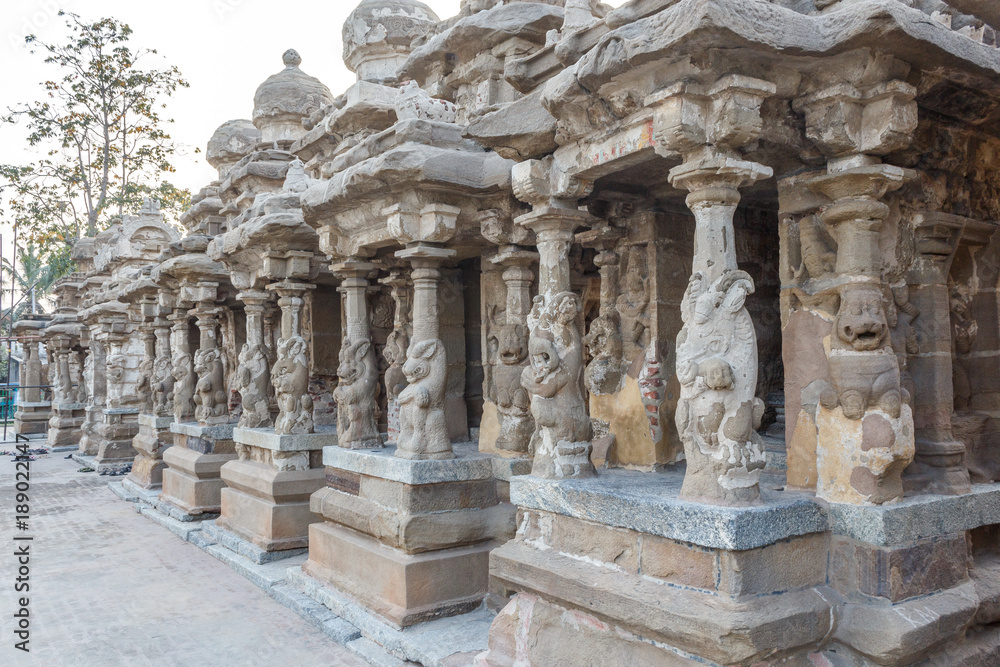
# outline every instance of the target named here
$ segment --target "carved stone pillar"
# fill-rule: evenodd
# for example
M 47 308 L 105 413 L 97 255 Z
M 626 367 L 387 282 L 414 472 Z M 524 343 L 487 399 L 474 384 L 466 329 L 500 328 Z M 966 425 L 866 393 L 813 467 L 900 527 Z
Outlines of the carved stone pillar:
M 375 267 L 370 263 L 360 259 L 354 259 L 331 265 L 332 272 L 341 279 L 340 291 L 344 300 L 344 336 L 340 352 L 338 372 L 339 384 L 333 394 L 337 404 L 338 430 L 338 445 L 349 449 L 368 449 L 382 446 L 375 415 L 379 375 L 378 365 L 370 334 L 367 295 L 369 284 L 368 276 Z
M 20 375 L 20 385 L 25 388 L 19 390 L 19 402 L 34 403 L 40 402 L 42 397 L 40 385 L 42 384 L 41 371 L 41 364 L 38 349 L 38 339 L 33 332 L 28 334 L 27 339 L 21 344 L 23 356 Z
M 194 356 L 194 369 L 197 379 L 195 401 L 196 405 L 195 414 L 198 423 L 202 425 L 222 424 L 229 422 L 228 407 L 228 397 L 222 356 L 223 352 L 219 345 L 219 319 L 221 309 L 212 305 L 212 302 L 202 301 L 194 311 L 195 316 L 200 335 L 200 346 Z
M 271 381 L 274 388 L 279 410 L 275 425 L 275 434 L 301 434 L 313 432 L 313 402 L 309 392 L 309 351 L 307 342 L 302 334 L 302 312 L 307 291 L 316 287 L 312 284 L 291 280 L 286 280 L 271 284 L 266 288 L 279 294 L 278 304 L 281 309 L 281 337 L 277 346 L 277 359 L 273 368 Z
M 102 336 L 105 343 L 107 352 L 106 370 L 107 408 L 114 410 L 121 409 L 135 401 L 134 386 L 126 387 L 128 359 L 124 351 L 124 345 L 127 340 L 124 318 L 110 318 L 102 320 Z M 66 362 L 66 377 L 68 383 L 68 356 Z M 60 376 L 63 371 L 60 364 Z
M 757 379 L 757 347 L 754 326 L 744 305 L 746 297 L 755 290 L 752 278 L 737 267 L 733 218 L 740 199 L 739 188 L 772 176 L 772 169 L 742 157 L 739 150 L 754 141 L 761 129 L 760 106 L 776 90 L 774 83 L 730 74 L 705 89 L 694 84 L 667 89 L 653 120 L 658 153 L 683 156 L 683 163 L 669 172 L 672 185 L 690 192 L 685 201 L 696 219 L 692 273 L 680 307 L 683 326 L 677 338 L 676 367 L 682 393 L 674 419 L 685 450 L 687 468 L 680 496 L 704 502 L 723 504 L 746 504 L 759 498 L 759 476 L 766 460 L 757 431 L 765 405 L 755 396 Z
M 172 359 L 172 375 L 174 380 L 173 391 L 173 411 L 175 419 L 179 423 L 192 421 L 195 416 L 195 391 L 197 380 L 193 367 L 193 362 L 189 337 L 189 313 L 183 309 L 176 309 L 168 318 L 173 322 L 171 347 Z
M 394 317 L 393 330 L 388 336 L 383 352 L 383 356 L 389 365 L 384 374 L 387 397 L 387 419 L 388 441 L 396 442 L 399 435 L 399 395 L 408 384 L 403 369 L 412 333 L 410 318 L 412 297 L 410 281 L 401 269 L 393 269 L 388 276 L 379 282 L 389 286 L 394 303 Z
M 857 88 L 847 84 L 824 89 L 793 102 L 806 116 L 807 135 L 828 158 L 827 171 L 804 182 L 807 187 L 827 199 L 818 217 L 838 246 L 832 271 L 835 287 L 827 291 L 840 300 L 826 348 L 830 381 L 820 395 L 816 421 L 817 443 L 817 495 L 832 501 L 880 505 L 903 497 L 901 473 L 913 458 L 913 421 L 908 394 L 901 385 L 899 362 L 892 346 L 886 311 L 887 292 L 880 238 L 891 208 L 882 200 L 912 177 L 912 172 L 881 162 L 880 156 L 907 147 L 917 123 L 916 91 L 901 80 L 888 80 Z M 878 66 L 889 67 L 892 59 L 884 59 Z
M 954 408 L 952 346 L 948 276 L 965 224 L 965 218 L 938 213 L 925 213 L 916 215 L 913 225 L 916 234 L 915 245 L 916 254 L 907 277 L 909 285 L 909 301 L 919 312 L 912 324 L 917 333 L 918 350 L 909 356 L 909 370 L 919 388 L 912 397 L 915 438 L 915 461 L 904 471 L 904 486 L 907 490 L 946 494 L 967 493 L 971 487 L 964 444 L 955 438 L 952 429 L 952 416 Z
M 524 457 L 529 455 L 529 447 L 534 427 L 527 390 L 521 385 L 521 377 L 527 365 L 528 351 L 528 331 L 527 322 L 531 307 L 530 289 L 535 276 L 531 267 L 538 259 L 537 253 L 518 246 L 510 245 L 501 247 L 498 253 L 491 261 L 503 268 L 502 278 L 506 288 L 506 300 L 503 321 L 491 322 L 490 338 L 496 349 L 497 363 L 492 372 L 492 390 L 494 395 L 489 398 L 496 405 L 500 418 L 499 432 L 495 444 L 497 453 L 503 456 Z
M 169 321 L 158 314 L 153 323 L 156 341 L 155 346 L 154 378 L 153 391 L 153 412 L 158 417 L 168 417 L 173 418 L 173 402 L 174 380 L 172 373 L 172 362 L 170 336 L 171 330 Z
M 237 371 L 238 385 L 240 389 L 242 409 L 239 425 L 243 428 L 261 428 L 273 426 L 269 407 L 270 367 L 267 348 L 265 343 L 264 318 L 265 306 L 271 297 L 270 293 L 259 291 L 242 291 L 236 297 L 244 303 L 244 310 L 246 318 L 246 342 L 239 355 L 239 367 Z
M 707 155 L 688 161 L 671 171 L 671 183 L 690 192 L 686 200 L 696 219 L 693 271 L 682 305 L 683 327 L 677 339 L 677 375 L 681 385 L 681 399 L 674 419 L 684 444 L 688 466 L 682 490 L 683 497 L 726 504 L 754 502 L 759 496 L 759 476 L 766 460 L 757 431 L 765 405 L 755 396 L 757 380 L 757 346 L 755 330 L 745 306 L 745 298 L 755 290 L 751 276 L 737 268 L 733 219 L 740 198 L 739 187 L 770 176 L 772 171 L 765 166 L 720 155 Z
M 154 414 L 153 388 L 155 381 L 154 371 L 156 356 L 156 336 L 155 327 L 149 318 L 145 323 L 139 327 L 144 345 L 144 353 L 139 368 L 140 373 L 136 388 L 137 397 L 139 401 L 140 414 L 149 415 Z
M 591 396 L 591 412 L 594 419 L 603 419 L 595 413 L 594 397 L 611 394 L 619 390 L 624 373 L 622 339 L 620 328 L 620 315 L 616 305 L 619 298 L 620 266 L 620 256 L 614 249 L 622 234 L 620 229 L 609 225 L 576 235 L 577 240 L 586 246 L 597 248 L 598 252 L 594 260 L 600 272 L 600 304 L 598 317 L 592 322 L 583 342 L 587 347 L 591 359 L 585 371 L 585 385 Z
M 579 324 L 582 303 L 579 295 L 571 291 L 568 255 L 577 228 L 594 222 L 588 214 L 572 207 L 572 197 L 548 204 L 527 192 L 524 183 L 538 176 L 532 172 L 539 167 L 538 163 L 530 162 L 515 166 L 515 191 L 519 198 L 535 199 L 533 211 L 517 219 L 515 223 L 535 231 L 539 256 L 538 293 L 528 316 L 530 365 L 522 373 L 522 385 L 531 396 L 531 411 L 536 425 L 531 444 L 535 454 L 531 473 L 538 477 L 557 478 L 589 477 L 596 473 L 590 458 L 592 431 L 583 396 L 583 352 Z M 577 193 L 585 194 L 585 187 Z
M 55 370 L 54 401 L 57 405 L 73 402 L 71 379 L 69 365 L 69 358 L 71 341 L 69 336 L 62 335 L 53 337 L 52 350 L 55 358 L 49 361 L 55 364 Z
M 409 384 L 399 395 L 400 415 L 400 430 L 395 456 L 408 459 L 449 459 L 454 457 L 444 413 L 447 367 L 446 351 L 439 335 L 438 302 L 438 286 L 441 279 L 440 265 L 444 260 L 455 255 L 456 251 L 425 243 L 418 243 L 396 253 L 397 257 L 410 261 L 413 268 L 411 275 L 414 287 L 413 310 L 413 337 L 408 350 L 404 373 Z

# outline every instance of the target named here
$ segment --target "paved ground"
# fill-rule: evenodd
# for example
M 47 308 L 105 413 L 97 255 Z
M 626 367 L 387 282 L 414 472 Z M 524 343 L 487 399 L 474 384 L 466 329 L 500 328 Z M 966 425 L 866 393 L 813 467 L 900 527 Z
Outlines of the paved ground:
M 15 531 L 14 465 L 9 456 L 0 457 L 0 614 L 0 665 L 87 666 L 182 666 L 186 667 L 276 665 L 291 667 L 364 667 L 366 663 L 316 630 L 216 559 L 136 513 L 131 505 L 120 500 L 107 489 L 108 477 L 75 472 L 80 467 L 57 453 L 31 462 L 31 518 L 28 532 Z M 31 654 L 15 650 L 12 617 L 17 608 L 14 584 L 16 572 L 13 535 L 33 535 L 30 580 Z M 0 449 L 12 449 L 11 444 L 0 444 Z

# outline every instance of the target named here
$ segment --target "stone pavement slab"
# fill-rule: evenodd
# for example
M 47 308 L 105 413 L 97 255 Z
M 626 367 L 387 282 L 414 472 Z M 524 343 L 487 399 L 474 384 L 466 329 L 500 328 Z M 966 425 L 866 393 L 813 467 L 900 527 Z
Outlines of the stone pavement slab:
M 108 478 L 92 473 L 78 473 L 79 464 L 57 455 L 32 461 L 30 530 L 20 534 L 33 535 L 30 590 L 31 638 L 29 655 L 14 649 L 12 615 L 15 610 L 13 541 L 14 525 L 14 466 L 9 457 L 0 458 L 0 621 L 0 665 L 79 666 L 189 666 L 322 665 L 326 667 L 365 667 L 368 663 L 336 643 L 221 562 L 147 519 L 107 490 Z

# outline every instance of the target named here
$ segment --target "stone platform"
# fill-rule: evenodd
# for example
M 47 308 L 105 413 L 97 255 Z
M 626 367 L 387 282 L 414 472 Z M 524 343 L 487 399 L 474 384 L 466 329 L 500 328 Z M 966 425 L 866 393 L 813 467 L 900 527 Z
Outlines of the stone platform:
M 456 458 L 448 460 L 405 460 L 394 456 L 394 447 L 380 450 L 350 450 L 332 446 L 324 449 L 327 486 L 312 495 L 310 508 L 327 520 L 309 527 L 310 558 L 303 567 L 304 573 L 354 599 L 399 628 L 446 616 L 464 613 L 480 606 L 487 592 L 489 552 L 514 532 L 514 507 L 499 503 L 491 457 L 478 452 L 472 444 L 455 446 Z
M 220 543 L 237 545 L 239 551 L 259 563 L 302 553 L 308 545 L 308 526 L 321 518 L 310 512 L 309 496 L 324 485 L 322 462 L 322 448 L 336 442 L 336 432 L 332 427 L 314 434 L 277 435 L 270 429 L 235 428 L 233 437 L 241 456 L 224 464 L 219 471 L 225 486 L 221 491 L 221 515 L 213 527 L 231 535 L 233 539 L 217 538 Z
M 230 424 L 203 426 L 193 423 L 181 423 L 175 422 L 170 425 L 170 430 L 174 435 L 174 445 L 164 452 L 164 461 L 167 466 L 164 472 L 160 500 L 173 506 L 185 520 L 216 518 L 221 508 L 221 490 L 224 485 L 219 472 L 224 464 L 237 458 L 232 436 L 234 426 Z
M 992 623 L 1000 596 L 989 583 L 1000 565 L 1000 543 L 996 538 L 1000 516 L 1000 484 L 978 485 L 967 496 L 919 496 L 886 506 L 858 506 L 827 503 L 806 494 L 762 488 L 760 505 L 735 508 L 692 503 L 679 498 L 684 466 L 656 474 L 609 469 L 593 479 L 555 481 L 526 476 L 511 480 L 511 499 L 522 511 L 516 538 L 491 553 L 491 596 L 511 600 L 494 622 L 486 665 L 541 664 L 593 654 L 613 655 L 624 664 L 749 664 L 831 648 L 854 664 L 910 665 L 959 638 L 973 618 Z

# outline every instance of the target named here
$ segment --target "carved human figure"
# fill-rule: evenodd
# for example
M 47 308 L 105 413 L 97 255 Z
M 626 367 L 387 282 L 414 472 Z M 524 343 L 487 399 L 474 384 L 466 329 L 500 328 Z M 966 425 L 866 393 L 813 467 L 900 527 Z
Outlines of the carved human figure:
M 446 384 L 447 363 L 443 341 L 437 339 L 427 339 L 411 343 L 403 369 L 408 385 L 401 392 L 398 398 L 400 409 L 400 433 L 397 443 L 396 456 L 407 459 L 447 459 L 454 458 L 444 416 L 444 404 Z
M 277 360 L 272 372 L 272 382 L 279 407 L 279 415 L 275 425 L 275 433 L 280 434 L 296 434 L 313 432 L 313 401 L 308 391 L 309 379 L 307 345 L 306 340 L 297 334 L 281 340 L 278 345 Z
M 195 390 L 197 395 L 195 415 L 197 420 L 203 424 L 212 422 L 227 414 L 227 397 L 224 376 L 221 349 L 211 347 L 200 349 L 195 353 L 194 370 L 198 378 Z
M 900 372 L 897 358 L 891 346 L 890 331 L 886 318 L 881 290 L 873 284 L 854 284 L 842 288 L 840 308 L 833 324 L 829 357 L 831 386 L 824 390 L 820 398 L 821 404 L 829 410 L 841 405 L 845 417 L 852 420 L 861 419 L 869 408 L 878 407 L 894 419 L 899 418 L 901 404 L 905 401 L 900 384 Z
M 370 340 L 365 339 L 356 341 L 344 338 L 340 352 L 338 372 L 339 384 L 332 395 L 337 403 L 338 423 L 338 444 L 343 447 L 357 449 L 380 447 L 382 443 L 378 433 L 375 414 L 376 404 L 374 400 L 379 378 L 379 371 L 374 350 Z
M 645 264 L 638 249 L 633 248 L 629 260 L 629 266 L 624 279 L 624 291 L 617 297 L 617 309 L 620 319 L 620 331 L 622 350 L 625 360 L 630 362 L 643 353 L 648 345 L 648 330 L 650 323 L 648 312 L 649 298 L 645 276 Z
M 550 296 L 542 294 L 535 297 L 528 321 L 531 332 L 528 349 L 530 365 L 522 370 L 521 383 L 530 395 L 531 412 L 535 423 L 535 431 L 532 437 L 531 449 L 534 453 L 532 475 L 553 478 L 593 476 L 594 470 L 589 458 L 592 427 L 584 405 L 582 390 L 582 343 L 576 321 L 582 307 L 579 296 L 571 292 L 561 292 Z
M 500 450 L 527 453 L 534 428 L 530 407 L 530 397 L 521 383 L 521 377 L 525 368 L 524 363 L 528 355 L 528 330 L 526 324 L 504 322 L 502 317 L 497 317 L 497 310 L 494 306 L 490 311 L 491 326 L 489 336 L 490 342 L 500 363 L 493 368 L 489 399 L 496 405 L 498 411 L 503 417 L 495 446 Z
M 607 395 L 619 390 L 623 376 L 622 342 L 617 323 L 609 316 L 601 315 L 592 322 L 588 333 L 583 340 L 588 349 L 591 359 L 585 370 L 585 385 L 592 395 Z
M 683 299 L 681 313 L 684 324 L 677 338 L 676 365 L 681 394 L 675 416 L 675 422 L 684 447 L 688 466 L 682 489 L 682 496 L 709 503 L 732 504 L 755 500 L 758 495 L 759 474 L 766 462 L 757 431 L 765 406 L 755 395 L 756 384 L 757 350 L 755 330 L 745 306 L 745 298 L 754 291 L 753 281 L 745 271 L 728 270 L 710 284 L 699 271 L 691 277 Z

